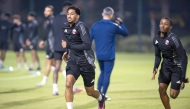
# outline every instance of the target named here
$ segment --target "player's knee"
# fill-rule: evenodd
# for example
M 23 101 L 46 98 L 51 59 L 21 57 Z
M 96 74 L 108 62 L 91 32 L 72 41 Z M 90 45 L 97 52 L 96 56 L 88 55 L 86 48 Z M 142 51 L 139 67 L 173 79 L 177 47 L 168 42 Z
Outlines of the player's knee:
M 72 89 L 73 86 L 71 82 L 67 81 L 66 84 L 66 89 Z
M 92 96 L 94 94 L 91 92 L 86 92 L 88 96 Z
M 174 99 L 178 98 L 177 97 L 177 94 L 173 94 L 175 93 L 171 94 L 170 93 L 170 97 Z
M 158 90 L 160 94 L 165 94 L 166 93 L 166 89 L 161 87 L 160 86 Z
M 60 69 L 60 67 L 55 67 L 55 73 L 58 73 Z

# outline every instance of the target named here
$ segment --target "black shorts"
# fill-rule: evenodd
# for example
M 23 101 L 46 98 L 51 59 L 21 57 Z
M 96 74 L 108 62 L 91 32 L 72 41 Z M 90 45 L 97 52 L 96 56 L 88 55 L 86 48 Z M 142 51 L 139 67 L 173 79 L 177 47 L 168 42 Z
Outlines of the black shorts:
M 182 69 L 180 67 L 176 66 L 170 67 L 172 66 L 168 66 L 164 64 L 162 64 L 162 68 L 161 66 L 159 77 L 158 76 L 159 83 L 164 83 L 168 85 L 169 85 L 171 81 L 171 89 L 178 90 L 180 90 L 181 83 L 182 81 L 181 82 Z
M 49 59 L 53 59 L 54 57 L 54 52 L 51 50 L 47 49 L 46 52 L 46 58 Z
M 8 42 L 0 42 L 0 50 L 8 50 Z
M 54 51 L 54 59 L 57 60 L 62 60 L 62 57 L 65 52 L 66 51 Z
M 24 49 L 21 44 L 14 44 L 14 51 L 17 52 L 24 52 Z
M 92 65 L 90 64 L 84 65 L 86 66 L 81 66 L 73 62 L 68 62 L 67 65 L 66 70 L 66 74 L 68 75 L 70 74 L 74 76 L 76 80 L 77 80 L 80 75 L 82 76 L 84 82 L 84 86 L 86 87 L 90 87 L 94 85 L 95 77 L 95 71 Z
M 32 43 L 29 47 L 30 50 L 37 50 L 37 43 Z

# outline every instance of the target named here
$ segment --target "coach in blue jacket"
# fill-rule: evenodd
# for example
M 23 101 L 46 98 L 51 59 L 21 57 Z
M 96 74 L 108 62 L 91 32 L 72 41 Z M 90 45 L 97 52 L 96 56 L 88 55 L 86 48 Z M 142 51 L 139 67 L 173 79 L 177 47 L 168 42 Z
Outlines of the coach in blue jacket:
M 102 12 L 103 19 L 93 24 L 93 25 L 90 32 L 91 40 L 91 41 L 94 40 L 95 41 L 96 49 L 96 54 L 98 61 L 100 69 L 101 69 L 101 73 L 99 77 L 98 84 L 98 89 L 101 93 L 106 94 L 110 81 L 110 76 L 114 65 L 115 55 L 115 40 L 116 34 L 127 36 L 128 35 L 128 31 L 124 24 L 120 18 L 117 18 L 116 23 L 112 22 L 111 19 L 112 19 L 114 14 L 114 10 L 111 7 L 107 7 L 103 9 L 103 14 Z

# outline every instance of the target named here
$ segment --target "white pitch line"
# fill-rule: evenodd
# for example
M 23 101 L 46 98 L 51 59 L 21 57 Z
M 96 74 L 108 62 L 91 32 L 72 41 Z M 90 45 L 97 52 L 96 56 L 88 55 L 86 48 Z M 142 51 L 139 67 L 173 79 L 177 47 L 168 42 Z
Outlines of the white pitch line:
M 15 77 L 4 78 L 0 78 L 0 81 L 9 80 L 18 80 L 32 78 L 39 76 L 37 75 L 27 75 L 29 76 L 25 76 Z

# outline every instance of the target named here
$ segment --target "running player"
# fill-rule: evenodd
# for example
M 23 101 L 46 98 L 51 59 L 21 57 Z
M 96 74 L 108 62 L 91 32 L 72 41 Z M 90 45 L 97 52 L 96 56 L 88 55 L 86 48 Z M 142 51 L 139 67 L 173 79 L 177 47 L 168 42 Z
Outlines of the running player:
M 64 34 L 66 38 L 66 41 L 62 40 L 62 47 L 68 49 L 68 52 L 64 53 L 63 58 L 67 62 L 66 73 L 67 74 L 66 79 L 66 87 L 65 94 L 66 104 L 68 109 L 73 109 L 73 98 L 74 100 L 73 93 L 73 86 L 76 81 L 80 75 L 83 77 L 84 84 L 87 95 L 91 96 L 99 100 L 99 108 L 97 109 L 105 109 L 105 99 L 104 95 L 101 95 L 98 91 L 94 89 L 95 72 L 94 67 L 95 69 L 94 60 L 94 54 L 92 50 L 91 49 L 91 43 L 90 38 L 89 31 L 87 27 L 83 22 L 79 21 L 80 13 L 80 9 L 74 6 L 72 6 L 68 8 L 67 13 L 67 17 L 68 23 L 65 23 L 64 27 Z
M 12 25 L 13 24 L 9 21 L 10 19 L 10 15 L 9 13 L 5 13 L 4 15 L 3 13 L 2 19 L 0 21 L 0 52 L 1 50 L 0 55 L 0 68 L 4 68 L 3 62 L 4 62 L 6 54 L 6 52 L 8 49 L 8 40 L 10 33 L 10 29 Z
M 14 52 L 15 50 L 17 60 L 18 68 L 21 68 L 21 61 L 22 59 L 24 63 L 24 67 L 27 69 L 28 69 L 27 62 L 24 51 L 25 46 L 26 47 L 25 43 L 25 39 L 24 37 L 26 29 L 26 25 L 25 24 L 21 22 L 21 18 L 20 15 L 14 15 L 13 17 L 13 21 L 14 25 L 12 29 L 12 36 L 13 40 Z
M 59 15 L 55 16 L 54 20 L 53 21 L 54 35 L 53 35 L 55 39 L 54 46 L 54 57 L 55 63 L 54 78 L 53 82 L 54 82 L 53 86 L 53 90 L 54 94 L 56 91 L 58 94 L 58 89 L 57 85 L 58 79 L 58 73 L 61 67 L 62 61 L 62 55 L 63 55 L 65 51 L 64 47 L 63 49 L 61 43 L 62 39 L 65 39 L 63 32 L 63 29 L 62 28 L 65 22 L 67 22 L 67 17 L 66 15 L 68 7 L 72 5 L 72 3 L 71 3 L 67 1 L 68 2 L 64 2 L 62 9 L 62 11 Z M 80 92 L 83 90 L 76 88 L 75 84 L 73 87 L 73 92 L 76 93 Z M 66 74 L 65 69 L 63 72 L 65 77 L 66 77 Z
M 29 22 L 28 25 L 28 37 L 26 41 L 27 46 L 28 46 L 31 51 L 32 58 L 32 62 L 30 66 L 29 71 L 32 71 L 35 63 L 36 61 L 38 65 L 37 70 L 40 70 L 41 69 L 40 65 L 40 61 L 37 53 L 37 45 L 39 37 L 38 36 L 38 23 L 36 19 L 35 20 L 36 14 L 33 12 L 29 12 L 27 18 Z
M 128 31 L 124 23 L 123 23 L 121 18 L 117 18 L 116 23 L 115 23 L 111 21 L 113 17 L 114 13 L 114 11 L 111 7 L 107 7 L 103 9 L 103 14 L 102 12 L 103 19 L 93 24 L 93 25 L 90 32 L 91 40 L 93 40 L 95 41 L 96 49 L 96 54 L 100 68 L 101 72 L 98 81 L 98 90 L 102 93 L 106 95 L 110 83 L 110 79 L 113 67 L 114 67 L 115 55 L 115 40 L 116 34 L 121 34 L 119 35 L 127 36 L 128 35 Z M 111 99 L 106 96 L 106 100 L 111 100 Z
M 168 86 L 170 83 L 171 81 L 170 96 L 171 98 L 176 99 L 180 92 L 180 86 L 182 90 L 184 87 L 184 83 L 188 83 L 189 82 L 188 78 L 186 78 L 187 58 L 186 52 L 185 51 L 181 43 L 179 38 L 173 33 L 171 32 L 172 26 L 172 22 L 170 18 L 166 17 L 160 20 L 160 32 L 159 30 L 157 36 L 155 36 L 153 40 L 153 44 L 155 49 L 155 62 L 153 72 L 152 80 L 154 80 L 160 63 L 162 58 L 163 58 L 163 62 L 162 62 L 160 71 L 158 79 L 159 83 L 159 92 L 161 100 L 165 108 L 166 109 L 171 109 L 171 107 L 169 101 L 170 101 L 168 96 L 167 94 L 167 90 Z
M 54 44 L 53 29 L 53 21 L 54 17 L 53 13 L 54 11 L 54 7 L 51 5 L 47 5 L 49 6 L 46 6 L 44 11 L 44 15 L 46 18 L 45 25 L 44 23 L 45 27 L 45 35 L 42 41 L 40 41 L 39 46 L 40 48 L 44 48 L 45 42 L 46 41 L 47 41 L 46 56 L 46 67 L 44 76 L 41 82 L 36 85 L 38 86 L 44 86 L 42 85 L 46 84 L 50 71 L 52 65 L 53 67 L 55 63 L 54 62 L 54 58 L 53 60 L 54 54 L 54 50 L 53 46 Z

